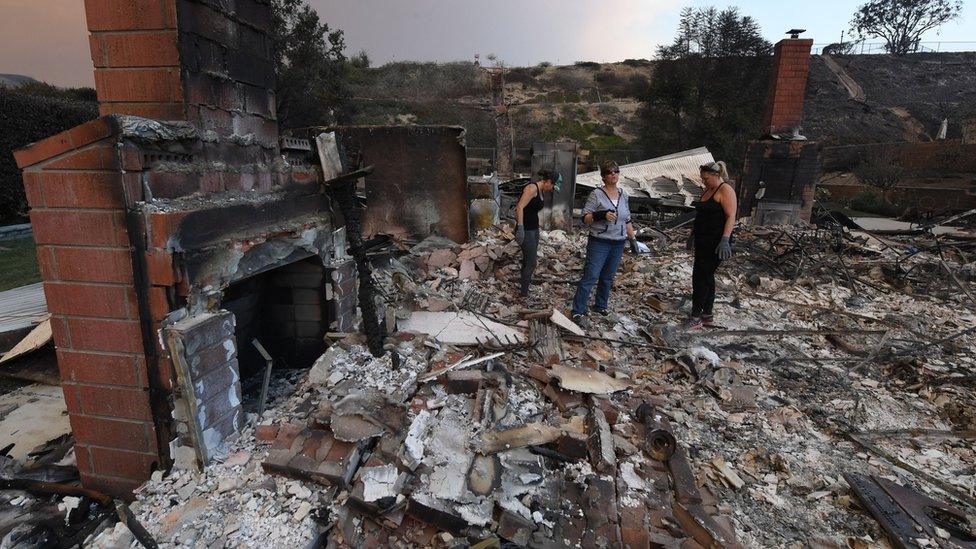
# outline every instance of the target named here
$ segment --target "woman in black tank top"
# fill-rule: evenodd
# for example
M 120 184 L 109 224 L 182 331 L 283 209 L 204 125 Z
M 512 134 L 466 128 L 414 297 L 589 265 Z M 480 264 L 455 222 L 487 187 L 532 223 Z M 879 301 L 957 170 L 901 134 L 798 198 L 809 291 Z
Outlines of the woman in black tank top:
M 715 273 L 721 261 L 729 259 L 731 255 L 731 237 L 736 215 L 736 194 L 728 182 L 728 173 L 724 162 L 714 162 L 701 166 L 701 176 L 706 188 L 699 201 L 694 202 L 696 211 L 691 242 L 694 247 L 694 260 L 692 280 L 693 292 L 693 300 L 691 316 L 686 323 L 686 328 L 692 330 L 713 325 L 713 306 L 715 298 Z
M 543 193 L 559 191 L 559 176 L 548 170 L 543 170 L 538 173 L 538 181 L 525 186 L 516 207 L 516 239 L 522 248 L 523 256 L 520 284 L 520 293 L 521 297 L 527 297 L 533 273 L 537 263 L 537 256 L 539 237 L 539 213 L 544 207 Z

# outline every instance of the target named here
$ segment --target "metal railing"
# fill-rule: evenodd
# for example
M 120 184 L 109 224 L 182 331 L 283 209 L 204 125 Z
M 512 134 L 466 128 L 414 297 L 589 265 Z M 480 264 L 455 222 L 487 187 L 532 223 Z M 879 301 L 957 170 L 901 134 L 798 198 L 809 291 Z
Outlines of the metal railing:
M 976 41 L 928 41 L 919 43 L 915 53 L 963 52 L 964 51 L 976 51 Z M 853 55 L 872 54 L 885 54 L 889 53 L 884 42 L 856 42 L 850 44 L 850 51 L 844 53 Z M 812 53 L 817 54 L 822 54 L 824 49 L 838 43 L 814 43 Z

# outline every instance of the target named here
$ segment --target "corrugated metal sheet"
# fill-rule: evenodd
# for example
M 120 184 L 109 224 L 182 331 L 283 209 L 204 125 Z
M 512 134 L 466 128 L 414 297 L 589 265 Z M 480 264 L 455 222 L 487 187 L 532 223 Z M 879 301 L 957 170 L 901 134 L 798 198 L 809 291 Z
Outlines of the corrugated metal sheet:
M 668 203 L 688 206 L 701 195 L 702 183 L 700 179 L 700 165 L 715 161 L 712 155 L 705 146 L 694 149 L 622 166 L 619 184 L 629 196 L 656 199 Z M 602 186 L 602 180 L 598 171 L 577 175 L 577 185 L 594 188 Z
M 31 327 L 41 321 L 48 312 L 42 283 L 36 283 L 30 285 L 0 292 L 0 333 Z

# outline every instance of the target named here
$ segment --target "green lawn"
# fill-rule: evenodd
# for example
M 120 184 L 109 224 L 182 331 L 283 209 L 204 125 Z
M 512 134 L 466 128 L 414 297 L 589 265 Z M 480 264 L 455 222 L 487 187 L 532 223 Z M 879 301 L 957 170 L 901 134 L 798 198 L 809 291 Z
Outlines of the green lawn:
M 0 291 L 6 290 L 41 281 L 36 255 L 36 248 L 33 238 L 29 237 L 23 239 L 0 241 Z

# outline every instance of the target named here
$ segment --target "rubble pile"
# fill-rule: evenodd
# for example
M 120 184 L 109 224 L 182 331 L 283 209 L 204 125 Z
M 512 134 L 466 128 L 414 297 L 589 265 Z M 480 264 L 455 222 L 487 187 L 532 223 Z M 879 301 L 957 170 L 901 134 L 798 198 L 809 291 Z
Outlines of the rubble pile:
M 249 426 L 223 459 L 203 472 L 179 471 L 157 476 L 140 491 L 135 514 L 160 544 L 299 546 L 313 542 L 342 546 L 443 547 L 516 545 L 534 547 L 676 547 L 680 546 L 865 547 L 883 543 L 890 525 L 873 517 L 906 517 L 900 527 L 920 518 L 877 505 L 871 490 L 887 490 L 904 510 L 924 495 L 964 511 L 954 522 L 916 523 L 911 532 L 919 546 L 940 546 L 964 540 L 976 503 L 974 328 L 967 255 L 950 245 L 933 254 L 921 240 L 842 232 L 836 239 L 810 229 L 751 229 L 737 234 L 737 257 L 720 267 L 715 329 L 685 333 L 677 326 L 689 308 L 691 255 L 673 243 L 662 255 L 626 256 L 617 278 L 609 316 L 592 315 L 579 327 L 562 315 L 582 266 L 583 237 L 554 230 L 543 235 L 535 294 L 528 305 L 517 297 L 518 249 L 503 226 L 464 246 L 429 238 L 375 273 L 389 333 L 383 357 L 372 357 L 359 334 L 343 335 L 308 371 L 276 379 L 270 407 L 260 419 L 251 413 Z M 933 262 L 943 267 L 943 278 L 921 276 Z

